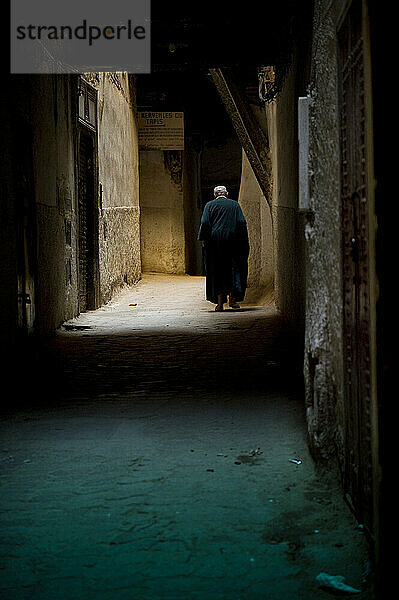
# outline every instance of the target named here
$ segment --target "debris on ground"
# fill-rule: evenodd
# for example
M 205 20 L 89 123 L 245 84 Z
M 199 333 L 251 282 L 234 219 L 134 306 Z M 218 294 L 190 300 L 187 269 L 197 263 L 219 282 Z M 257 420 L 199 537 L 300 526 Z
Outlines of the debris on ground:
M 344 583 L 345 577 L 338 575 L 330 575 L 326 573 L 322 572 L 317 575 L 316 579 L 321 587 L 332 592 L 338 592 L 342 594 L 356 594 L 361 592 L 361 590 L 352 587 Z
M 8 455 L 8 456 L 0 458 L 0 462 L 14 462 L 14 456 L 10 455 Z
M 255 449 L 253 449 L 249 452 L 249 456 L 255 456 L 263 454 L 263 452 L 259 447 Z
M 137 303 L 130 303 L 129 306 L 137 306 Z

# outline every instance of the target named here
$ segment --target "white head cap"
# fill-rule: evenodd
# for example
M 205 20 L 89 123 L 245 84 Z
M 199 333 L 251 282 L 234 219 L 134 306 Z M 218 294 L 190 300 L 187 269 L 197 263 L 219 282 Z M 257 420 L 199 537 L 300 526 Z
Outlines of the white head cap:
M 227 193 L 227 190 L 225 186 L 219 185 L 214 188 L 214 193 L 216 194 L 220 194 Z

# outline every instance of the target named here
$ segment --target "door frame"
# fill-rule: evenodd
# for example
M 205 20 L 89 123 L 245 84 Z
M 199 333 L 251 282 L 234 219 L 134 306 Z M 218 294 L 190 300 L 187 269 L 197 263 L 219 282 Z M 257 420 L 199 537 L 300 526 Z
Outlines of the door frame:
M 17 324 L 19 333 L 24 337 L 36 334 L 37 310 L 37 237 L 35 191 L 33 169 L 33 151 L 32 132 L 28 123 L 24 122 L 19 124 L 20 134 L 15 133 L 14 144 L 19 140 L 23 140 L 21 147 L 17 148 L 15 154 L 18 158 L 15 163 L 15 197 L 16 231 L 17 261 Z
M 99 190 L 98 157 L 97 110 L 97 90 L 79 75 L 75 80 L 75 119 L 76 127 L 75 160 L 76 190 L 77 238 L 76 242 L 77 252 L 77 292 L 79 312 L 96 309 L 100 306 L 99 265 Z M 80 233 L 79 229 L 80 223 L 80 209 L 79 205 L 80 191 L 80 156 L 82 135 L 89 138 L 92 148 L 92 166 L 93 172 L 92 183 L 92 202 L 90 208 L 91 224 L 88 236 L 91 252 L 90 263 L 86 266 L 90 271 L 90 276 L 88 280 L 87 298 L 85 308 L 81 304 L 79 295 L 80 285 L 80 252 L 79 245 Z M 89 108 L 89 99 L 92 104 Z

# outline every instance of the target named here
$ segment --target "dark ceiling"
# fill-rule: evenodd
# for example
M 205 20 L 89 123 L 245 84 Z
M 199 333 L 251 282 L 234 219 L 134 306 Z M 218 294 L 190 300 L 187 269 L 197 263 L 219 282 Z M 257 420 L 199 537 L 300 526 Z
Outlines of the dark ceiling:
M 296 34 L 301 26 L 301 20 L 309 1 L 303 0 L 252 1 L 212 2 L 180 2 L 152 0 L 151 8 L 152 72 L 163 70 L 207 69 L 212 67 L 243 66 L 257 66 L 277 64 L 290 52 Z
M 309 10 L 312 0 L 242 1 L 190 2 L 151 0 L 151 75 L 138 75 L 138 108 L 157 110 L 181 110 L 185 112 L 185 121 L 188 132 L 211 136 L 230 135 L 232 126 L 217 91 L 208 74 L 210 68 L 219 67 L 234 70 L 235 78 L 250 101 L 256 102 L 258 81 L 257 67 L 268 65 L 283 66 L 289 59 L 297 39 L 303 36 L 304 24 L 311 22 Z
M 185 115 L 185 127 L 188 134 L 198 134 L 215 137 L 231 135 L 232 127 L 230 120 L 214 85 L 210 78 L 202 71 L 174 71 L 168 72 L 159 71 L 149 75 L 138 75 L 137 100 L 139 110 L 178 111 L 183 111 Z

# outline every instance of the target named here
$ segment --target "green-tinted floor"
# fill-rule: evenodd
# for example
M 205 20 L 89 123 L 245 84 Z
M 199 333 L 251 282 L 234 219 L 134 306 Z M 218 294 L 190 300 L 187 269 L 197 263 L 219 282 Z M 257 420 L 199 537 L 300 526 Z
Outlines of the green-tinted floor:
M 289 340 L 284 339 L 280 321 L 271 307 L 246 307 L 240 312 L 213 313 L 213 307 L 203 300 L 203 278 L 146 276 L 138 286 L 125 291 L 109 306 L 80 316 L 38 350 L 35 389 L 43 391 L 40 401 L 29 407 L 30 399 L 2 417 L 0 451 L 1 510 L 0 553 L 0 600 L 284 600 L 329 598 L 329 593 L 319 588 L 316 577 L 322 571 L 346 577 L 347 583 L 363 590 L 356 598 L 373 598 L 365 573 L 368 559 L 366 539 L 346 505 L 333 474 L 318 474 L 308 452 L 302 392 L 288 366 Z

